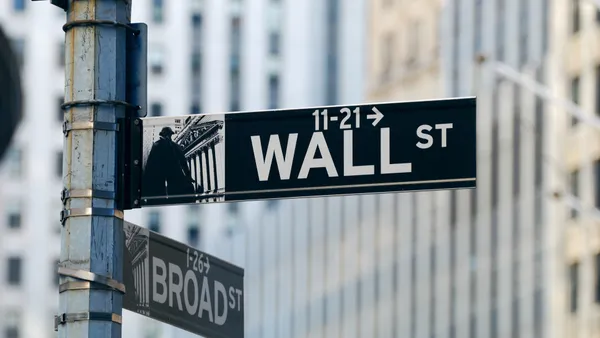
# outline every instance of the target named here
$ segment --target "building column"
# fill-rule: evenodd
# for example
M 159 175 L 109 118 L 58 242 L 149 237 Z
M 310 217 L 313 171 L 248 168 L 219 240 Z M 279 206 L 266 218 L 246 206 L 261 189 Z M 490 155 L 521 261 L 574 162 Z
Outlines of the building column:
M 204 192 L 209 192 L 211 184 L 210 179 L 210 167 L 208 153 L 208 149 L 206 148 L 205 147 L 202 153 L 203 155 L 204 166 L 203 164 L 204 170 L 204 181 L 205 185 Z
M 218 184 L 218 167 L 219 167 L 216 156 L 216 150 L 215 152 L 216 146 L 215 148 L 215 143 L 213 142 L 210 147 L 211 149 L 213 162 L 214 182 L 214 187 L 213 191 L 216 193 L 218 190 L 219 185 Z

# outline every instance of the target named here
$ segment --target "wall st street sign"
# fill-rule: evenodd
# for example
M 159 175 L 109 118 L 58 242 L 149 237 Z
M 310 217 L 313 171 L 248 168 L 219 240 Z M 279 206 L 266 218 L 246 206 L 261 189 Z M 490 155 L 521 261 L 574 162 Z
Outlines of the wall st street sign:
M 141 206 L 254 200 L 263 199 L 459 188 L 472 188 L 476 186 L 476 99 L 470 97 L 440 100 L 317 107 L 309 108 L 148 118 L 142 119 L 142 159 Z
M 123 308 L 209 338 L 244 338 L 244 328 L 243 269 L 139 226 L 124 221 L 124 261 L 123 268 L 126 291 Z

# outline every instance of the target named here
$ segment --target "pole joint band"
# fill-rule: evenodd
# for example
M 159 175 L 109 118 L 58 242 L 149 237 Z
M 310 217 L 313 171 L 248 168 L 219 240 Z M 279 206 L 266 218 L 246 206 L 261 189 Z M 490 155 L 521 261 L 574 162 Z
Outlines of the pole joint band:
M 61 200 L 63 203 L 63 205 L 66 204 L 66 201 L 71 198 L 92 198 L 109 199 L 114 200 L 116 196 L 115 192 L 98 190 L 86 189 L 80 189 L 68 190 L 64 189 L 61 193 Z
M 78 100 L 66 102 L 60 105 L 62 110 L 68 109 L 72 107 L 79 106 L 95 106 L 104 105 L 123 106 L 130 109 L 136 110 L 140 110 L 141 106 L 132 104 L 124 101 L 118 100 L 110 100 L 92 99 L 90 100 Z
M 115 217 L 120 219 L 124 219 L 124 214 L 122 210 L 107 208 L 75 208 L 73 209 L 63 209 L 61 212 L 61 222 L 63 226 L 67 218 L 73 217 L 94 216 Z
M 58 326 L 66 323 L 80 321 L 106 321 L 113 322 L 118 324 L 122 324 L 122 316 L 114 313 L 98 312 L 82 312 L 78 313 L 65 313 L 55 316 L 54 325 L 54 330 L 58 332 Z
M 63 132 L 66 137 L 70 131 L 75 130 L 94 130 L 115 131 L 119 131 L 119 126 L 117 123 L 103 122 L 98 121 L 94 122 L 78 122 L 70 123 L 65 121 L 63 125 Z
M 133 27 L 133 26 L 123 23 L 111 20 L 77 20 L 66 23 L 62 28 L 65 33 L 70 29 L 74 27 L 81 26 L 90 26 L 107 25 L 117 27 L 121 27 L 126 29 L 132 32 L 133 34 L 138 35 L 140 34 L 140 30 Z
M 105 286 L 125 294 L 126 288 L 124 284 L 117 281 L 111 278 L 105 276 L 82 270 L 78 270 L 64 267 L 59 267 L 58 272 L 60 275 L 74 278 L 88 282 L 97 284 Z M 80 287 L 83 285 L 77 285 Z

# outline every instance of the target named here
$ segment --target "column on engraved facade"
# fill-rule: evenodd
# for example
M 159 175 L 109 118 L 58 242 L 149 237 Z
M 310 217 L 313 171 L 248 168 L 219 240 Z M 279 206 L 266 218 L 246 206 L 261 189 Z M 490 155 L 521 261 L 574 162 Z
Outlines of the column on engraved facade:
M 220 140 L 216 142 L 214 148 L 216 157 L 216 161 L 217 165 L 218 181 L 217 190 L 225 188 L 225 169 L 224 146 L 224 142 L 221 138 Z
M 216 152 L 215 147 L 216 141 L 213 141 L 210 146 L 211 151 L 212 155 L 213 167 L 213 173 L 214 177 L 213 186 L 213 191 L 216 193 L 218 191 L 219 183 L 219 172 L 218 167 L 219 167 L 216 156 Z
M 200 160 L 200 153 L 197 151 L 195 151 L 193 156 L 194 160 L 194 181 L 195 179 L 198 186 L 202 186 L 202 167 L 201 169 L 199 158 Z M 198 193 L 201 193 L 203 191 L 198 190 Z
M 210 186 L 209 191 L 212 191 L 211 192 L 215 190 L 215 178 L 216 174 L 215 171 L 214 152 L 210 143 L 207 147 L 207 153 L 209 165 L 209 174 Z
M 207 153 L 206 147 L 202 148 L 202 158 L 203 178 L 204 187 L 203 191 L 206 192 L 210 191 L 210 182 L 209 167 Z

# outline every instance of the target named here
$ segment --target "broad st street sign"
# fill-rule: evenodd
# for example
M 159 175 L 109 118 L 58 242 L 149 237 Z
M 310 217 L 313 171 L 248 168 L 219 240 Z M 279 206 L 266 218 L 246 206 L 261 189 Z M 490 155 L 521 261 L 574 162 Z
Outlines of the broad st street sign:
M 147 118 L 142 119 L 142 159 L 141 206 L 193 203 L 239 201 L 263 199 L 459 188 L 474 188 L 476 184 L 476 98 L 458 98 L 441 100 L 317 107 L 311 108 Z
M 124 221 L 124 282 L 126 289 L 123 308 L 209 338 L 244 338 L 244 328 L 243 269 L 212 256 L 136 225 Z

